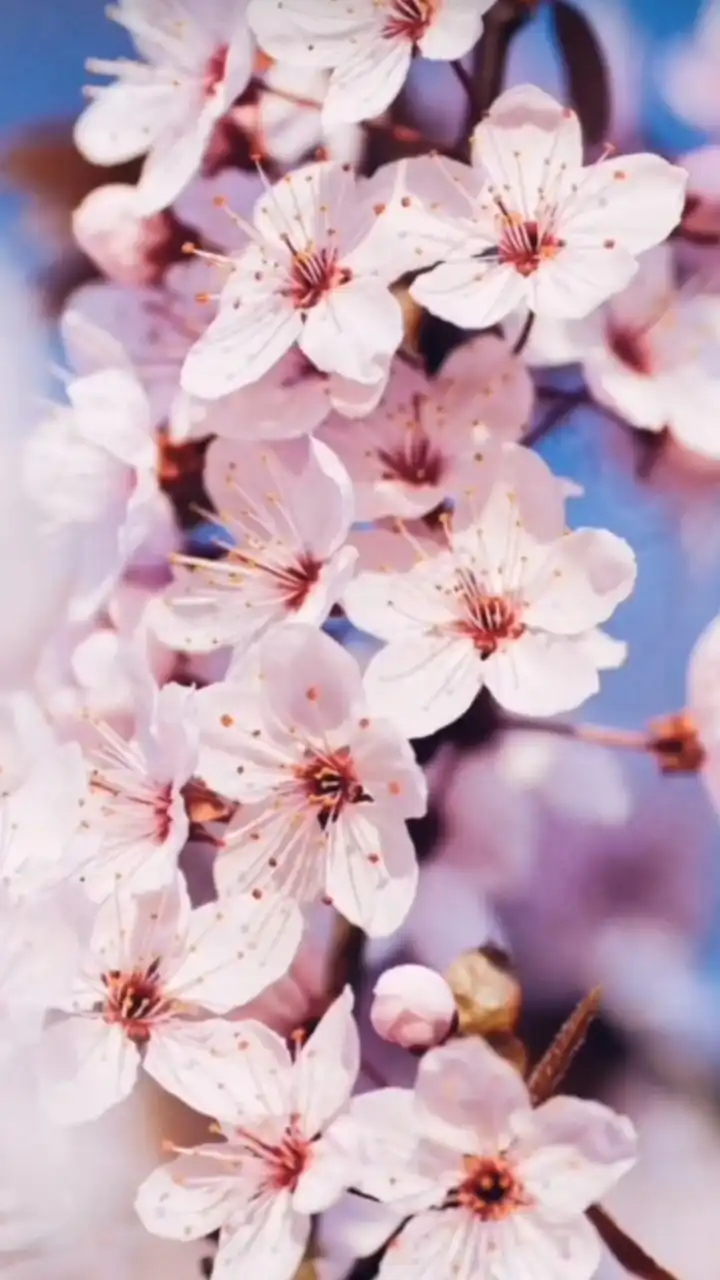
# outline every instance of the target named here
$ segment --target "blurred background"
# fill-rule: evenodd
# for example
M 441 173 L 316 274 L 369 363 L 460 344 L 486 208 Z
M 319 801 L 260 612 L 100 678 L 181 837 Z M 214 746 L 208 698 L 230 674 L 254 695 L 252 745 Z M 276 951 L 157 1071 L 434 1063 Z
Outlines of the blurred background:
M 645 1159 L 616 1195 L 618 1216 L 684 1280 L 720 1280 L 720 1224 L 713 1199 L 720 1163 L 720 824 L 696 778 L 660 778 L 650 758 L 611 755 L 600 749 L 518 735 L 488 749 L 444 744 L 428 765 L 434 792 L 432 855 L 425 865 L 420 895 L 401 944 L 406 952 L 442 969 L 481 933 L 511 947 L 526 986 L 528 1036 L 540 1046 L 576 998 L 596 982 L 604 984 L 607 1010 L 579 1069 L 578 1088 L 599 1092 L 630 1111 L 640 1126 Z M 630 643 L 626 666 L 604 675 L 602 693 L 582 710 L 583 721 L 632 728 L 684 706 L 687 657 L 702 628 L 720 612 L 720 474 L 671 456 L 649 465 L 641 440 L 596 411 L 579 409 L 542 443 L 541 450 L 554 470 L 583 488 L 571 505 L 572 523 L 604 526 L 630 540 L 640 562 L 637 589 L 613 620 L 612 632 Z M 69 126 L 81 107 L 86 56 L 115 57 L 126 51 L 123 30 L 106 20 L 101 0 L 5 0 L 0 48 L 0 135 L 4 178 L 0 195 L 0 253 L 33 281 L 50 276 L 57 295 L 78 268 L 69 250 L 69 212 L 99 177 L 72 152 Z M 612 141 L 622 150 L 656 150 L 673 159 L 720 139 L 720 0 L 576 0 L 596 30 L 612 77 Z M 562 95 L 563 69 L 543 3 L 512 45 L 508 81 L 531 81 Z M 424 66 L 413 88 L 417 117 L 447 118 L 449 132 L 462 106 L 444 67 Z M 379 964 L 390 957 L 378 947 L 370 961 Z M 621 1271 L 608 1262 L 607 1280 Z

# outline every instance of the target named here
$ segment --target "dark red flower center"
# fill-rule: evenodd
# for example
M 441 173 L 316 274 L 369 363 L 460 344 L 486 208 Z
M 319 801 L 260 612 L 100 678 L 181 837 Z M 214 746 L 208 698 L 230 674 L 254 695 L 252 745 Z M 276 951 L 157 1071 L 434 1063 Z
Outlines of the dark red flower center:
M 294 1192 L 302 1175 L 310 1161 L 312 1144 L 303 1134 L 298 1120 L 294 1117 L 286 1127 L 280 1141 L 270 1141 L 259 1134 L 240 1129 L 235 1129 L 235 1140 L 243 1150 L 253 1156 L 262 1160 L 267 1170 L 266 1185 L 275 1191 L 286 1190 Z
M 329 293 L 348 282 L 352 277 L 350 270 L 338 264 L 337 250 L 326 248 L 301 251 L 293 253 L 290 277 L 289 294 L 296 309 L 304 312 L 313 308 Z
M 365 791 L 359 779 L 349 748 L 341 748 L 334 752 L 322 755 L 308 753 L 306 760 L 297 770 L 297 777 L 303 783 L 309 802 L 317 807 L 318 819 L 323 828 L 336 821 L 346 806 L 372 801 L 372 797 Z
M 382 30 L 383 36 L 389 39 L 400 38 L 416 43 L 422 39 L 431 25 L 436 7 L 436 0 L 394 0 L 389 7 L 389 12 Z
M 418 486 L 438 486 L 446 469 L 446 460 L 444 456 L 424 430 L 421 423 L 421 397 L 416 397 L 413 407 L 414 417 L 405 431 L 402 443 L 392 449 L 378 449 L 377 457 L 383 468 L 382 480 L 399 480 L 409 485 Z
M 214 96 L 215 92 L 226 78 L 229 53 L 229 46 L 224 45 L 218 47 L 207 62 L 203 82 L 204 96 L 208 99 Z
M 243 565 L 267 574 L 281 594 L 286 608 L 294 612 L 299 611 L 305 602 L 312 588 L 318 582 L 324 563 L 308 553 L 299 553 L 295 560 L 287 563 L 276 563 L 271 560 L 252 556 L 249 552 L 233 550 L 230 558 Z
M 505 215 L 503 221 L 503 229 L 499 247 L 499 256 L 502 263 L 511 265 L 524 277 L 530 276 L 546 261 L 554 257 L 564 246 L 564 241 L 554 236 L 549 229 L 543 230 L 536 221 L 526 221 L 512 215 Z
M 485 1222 L 497 1222 L 507 1217 L 519 1207 L 531 1203 L 510 1164 L 501 1157 L 483 1157 L 465 1156 L 464 1162 L 466 1177 L 450 1198 L 453 1204 L 464 1207 Z
M 464 615 L 454 627 L 457 632 L 471 639 L 481 658 L 486 659 L 496 652 L 504 641 L 519 639 L 525 630 L 518 607 L 512 599 L 507 596 L 488 594 L 470 571 L 460 571 L 456 576 L 456 593 L 462 602 Z
M 143 1044 L 150 1038 L 152 1023 L 161 1014 L 168 1011 L 169 1003 L 163 993 L 159 972 L 159 960 L 155 959 L 144 971 L 122 972 L 118 970 L 111 970 L 103 974 L 101 980 L 106 990 L 106 998 L 101 1010 L 106 1023 L 121 1026 L 128 1038 L 137 1044 Z

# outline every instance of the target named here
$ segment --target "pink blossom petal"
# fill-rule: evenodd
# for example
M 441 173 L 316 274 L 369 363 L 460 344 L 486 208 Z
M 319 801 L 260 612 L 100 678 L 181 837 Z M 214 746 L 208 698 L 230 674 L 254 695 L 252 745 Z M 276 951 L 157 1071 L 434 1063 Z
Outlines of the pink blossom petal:
M 131 1093 L 136 1081 L 140 1060 L 138 1050 L 128 1039 L 120 1026 L 107 1025 L 100 1017 L 72 1017 L 48 1027 L 44 1034 L 42 1047 L 41 1084 L 46 1104 L 60 1124 L 75 1124 L 93 1120 L 122 1101 Z
M 376 386 L 384 373 L 388 358 L 395 353 L 403 338 L 403 319 L 400 305 L 382 281 L 360 276 L 330 293 L 326 301 L 310 310 L 298 339 L 299 347 L 318 369 L 339 375 L 351 381 Z
M 504 651 L 498 652 L 485 662 L 484 674 L 486 686 L 503 708 L 520 715 L 549 716 L 574 709 L 596 693 L 599 687 L 597 668 L 580 641 L 576 645 L 570 637 L 527 632 Z
M 372 811 L 366 817 L 360 805 L 339 822 L 331 836 L 326 869 L 326 890 L 333 903 L 346 918 L 363 928 L 371 936 L 387 936 L 400 926 L 410 910 L 416 889 L 418 872 L 414 848 L 405 825 Z
M 471 1151 L 496 1150 L 501 1146 L 512 1116 L 530 1109 L 527 1087 L 516 1069 L 503 1059 L 482 1040 L 478 1038 L 465 1041 L 454 1041 L 426 1052 L 420 1064 L 416 1085 L 416 1096 L 420 1123 L 425 1136 L 461 1154 Z
M 511 208 L 521 210 L 531 209 L 536 205 L 541 192 L 550 188 L 567 171 L 576 170 L 582 163 L 582 136 L 578 116 L 535 85 L 522 84 L 505 91 L 495 102 L 473 134 L 472 164 L 486 168 L 494 187 L 501 190 Z
M 490 1251 L 491 1238 L 488 1232 L 482 1230 L 482 1223 L 460 1209 L 449 1209 L 441 1213 L 433 1212 L 422 1213 L 407 1224 L 387 1251 L 382 1264 L 382 1280 L 428 1280 L 441 1275 L 450 1264 L 454 1280 L 475 1280 L 479 1276 L 492 1273 L 488 1271 L 489 1264 L 497 1268 L 498 1259 L 496 1250 Z M 511 1280 L 509 1275 L 502 1275 L 502 1280 Z M 499 1280 L 502 1273 L 496 1271 Z
M 363 701 L 361 675 L 355 659 L 334 640 L 311 627 L 291 625 L 268 636 L 261 651 L 261 669 L 270 707 L 283 725 L 296 727 L 310 733 L 323 735 L 329 730 L 339 726 L 350 716 L 353 706 Z
M 235 897 L 220 903 L 211 903 L 193 910 L 181 954 L 166 967 L 166 986 L 175 996 L 216 1013 L 224 1013 L 252 999 L 289 969 L 302 939 L 303 922 L 298 908 L 290 901 L 266 898 L 260 903 L 249 897 Z
M 420 50 L 425 58 L 451 61 L 462 57 L 472 49 L 483 30 L 483 15 L 491 7 L 495 0 L 456 0 L 452 6 L 447 5 L 440 9 L 426 32 L 418 42 Z
M 340 1148 L 351 1153 L 356 1165 L 354 1185 L 366 1194 L 389 1204 L 414 1210 L 421 1209 L 442 1199 L 444 1186 L 450 1186 L 458 1173 L 458 1161 L 456 1155 L 423 1140 L 412 1090 L 390 1087 L 354 1096 L 349 1114 L 338 1118 L 328 1135 Z
M 74 134 L 76 145 L 83 155 L 94 164 L 105 165 L 119 164 L 145 154 L 149 144 L 174 116 L 175 104 L 172 87 L 161 83 L 150 83 L 131 85 L 117 83 L 105 88 L 78 119 Z
M 302 1117 L 305 1134 L 309 1139 L 326 1128 L 347 1103 L 355 1083 L 360 1065 L 360 1047 L 357 1027 L 353 1015 L 353 994 L 347 986 L 326 1012 L 317 1027 L 301 1050 L 295 1065 L 293 1106 Z
M 409 635 L 402 640 L 390 643 L 372 658 L 365 674 L 365 689 L 371 706 L 396 724 L 408 738 L 423 737 L 456 720 L 468 709 L 483 684 L 483 665 L 470 640 L 430 635 Z
M 639 154 L 606 160 L 585 170 L 575 201 L 568 210 L 564 226 L 569 246 L 580 248 L 592 239 L 600 242 L 611 237 L 625 250 L 635 255 L 666 239 L 680 220 L 684 203 L 687 175 L 684 169 L 672 165 L 657 155 Z
M 246 251 L 243 261 L 245 269 L 241 278 L 230 277 L 221 297 L 219 313 L 200 340 L 189 352 L 182 369 L 181 384 L 185 391 L 202 399 L 217 399 L 254 383 L 269 371 L 285 355 L 302 333 L 302 322 L 299 313 L 277 298 L 265 278 L 266 264 L 257 251 L 257 266 L 254 270 L 249 256 L 255 249 Z M 252 289 L 247 277 L 261 272 L 262 278 Z M 242 360 L 237 356 L 242 350 Z
M 220 1248 L 212 1269 L 216 1280 L 235 1280 L 239 1273 L 247 1268 L 249 1275 L 261 1274 L 264 1280 L 287 1280 L 295 1274 L 302 1260 L 310 1230 L 310 1218 L 293 1211 L 290 1191 L 249 1198 L 227 1225 L 221 1236 Z
M 602 1254 L 599 1237 L 588 1220 L 580 1216 L 558 1220 L 556 1215 L 543 1215 L 541 1211 L 523 1214 L 516 1214 L 498 1226 L 496 1234 L 497 1250 L 495 1263 L 498 1280 L 516 1280 L 518 1273 L 529 1266 L 533 1268 L 533 1280 L 588 1280 L 596 1273 Z
M 543 1210 L 552 1215 L 581 1213 L 591 1204 L 600 1201 L 636 1160 L 637 1138 L 631 1122 L 597 1102 L 557 1096 L 530 1113 L 524 1113 L 515 1126 L 517 1156 L 521 1163 L 521 1179 Z
M 224 1174 L 224 1164 L 215 1158 L 213 1147 L 200 1147 L 193 1153 L 181 1156 L 156 1170 L 142 1183 L 135 1201 L 135 1209 L 143 1225 L 154 1234 L 164 1238 L 182 1240 L 199 1239 L 217 1230 L 225 1220 L 235 1190 L 236 1180 L 232 1174 Z
M 527 289 L 527 301 L 532 310 L 547 317 L 580 318 L 585 317 L 613 294 L 620 292 L 631 282 L 637 270 L 636 259 L 622 246 L 617 247 L 569 241 L 567 245 L 552 259 L 538 269 L 529 279 Z
M 427 274 L 420 276 L 409 289 L 414 300 L 438 316 L 461 328 L 474 329 L 489 327 L 501 320 L 524 301 L 528 292 L 528 286 L 521 274 L 508 264 L 484 263 L 475 259 L 460 262 L 446 261 Z
M 382 114 L 398 95 L 408 74 L 412 55 L 411 42 L 401 39 L 386 39 L 374 33 L 359 39 L 344 58 L 342 64 L 333 71 L 323 107 L 323 122 L 326 128 L 332 128 L 342 123 L 361 121 Z
M 526 604 L 524 617 L 529 626 L 564 635 L 580 634 L 607 620 L 617 605 L 632 592 L 637 572 L 635 556 L 629 544 L 609 531 L 585 529 L 575 531 L 559 542 L 549 551 L 539 548 L 528 569 L 528 579 L 524 592 Z
M 243 1082 L 238 1070 L 237 1034 L 230 1022 L 219 1018 L 210 1018 L 195 1022 L 176 1018 L 164 1025 L 159 1024 L 154 1030 L 147 1048 L 144 1061 L 145 1070 L 168 1092 L 199 1113 L 233 1121 L 238 1113 L 238 1096 Z

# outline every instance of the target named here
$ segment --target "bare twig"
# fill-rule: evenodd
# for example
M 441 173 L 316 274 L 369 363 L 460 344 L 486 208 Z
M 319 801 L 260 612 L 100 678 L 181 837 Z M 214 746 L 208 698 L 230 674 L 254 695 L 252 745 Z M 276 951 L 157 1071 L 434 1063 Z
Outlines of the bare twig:
M 528 1088 L 534 1104 L 538 1105 L 552 1096 L 564 1078 L 577 1053 L 585 1042 L 591 1025 L 599 1011 L 602 990 L 597 986 L 580 1003 L 565 1023 L 529 1077 Z
M 593 1205 L 587 1211 L 587 1216 L 598 1232 L 606 1246 L 620 1264 L 632 1275 L 641 1280 L 678 1280 L 674 1275 L 651 1258 L 632 1237 L 625 1232 L 601 1205 Z

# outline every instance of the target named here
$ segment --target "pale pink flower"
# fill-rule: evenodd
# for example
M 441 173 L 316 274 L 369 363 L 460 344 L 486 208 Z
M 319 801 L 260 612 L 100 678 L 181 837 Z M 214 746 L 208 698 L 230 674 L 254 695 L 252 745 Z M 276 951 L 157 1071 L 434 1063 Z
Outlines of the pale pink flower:
M 179 388 L 180 375 L 187 353 L 206 331 L 210 318 L 206 292 L 215 285 L 215 272 L 206 262 L 196 258 L 168 270 L 160 286 L 129 289 L 107 282 L 86 284 L 74 293 L 62 319 L 62 336 L 76 366 L 86 373 L 96 366 L 96 351 L 89 348 L 89 332 L 109 329 L 117 341 L 113 360 L 132 368 L 142 381 L 149 399 L 154 423 L 161 424 L 168 420 L 172 438 L 177 441 L 214 434 L 242 440 L 284 439 L 311 433 L 334 408 L 349 414 L 365 411 L 382 392 L 384 382 L 368 387 L 319 372 L 297 348 L 290 350 L 263 378 L 238 391 L 210 400 L 193 397 Z M 232 226 L 224 212 L 221 221 Z
M 428 58 L 449 61 L 461 58 L 472 49 L 482 32 L 484 15 L 495 0 L 378 0 L 360 0 L 328 6 L 327 0 L 251 0 L 247 15 L 262 47 L 281 61 L 302 66 L 333 68 L 323 109 L 323 121 L 329 126 L 372 118 L 383 113 L 401 91 L 416 52 Z
M 194 689 L 171 683 L 158 690 L 148 673 L 135 681 L 136 711 L 135 735 L 127 742 L 107 724 L 97 724 L 96 747 L 86 753 L 90 794 L 84 816 L 84 826 L 95 839 L 87 856 L 78 862 L 76 872 L 89 896 L 99 902 L 117 892 L 136 893 L 159 889 L 171 883 L 176 876 L 179 855 L 188 838 L 189 822 L 183 790 L 197 766 L 199 740 L 194 711 Z
M 696 235 L 700 242 L 697 246 L 680 241 L 677 247 L 683 258 L 693 257 L 710 270 L 710 279 L 715 275 L 712 258 L 713 238 L 720 234 L 720 146 L 716 143 L 697 148 L 682 155 L 680 162 L 688 173 L 688 204 L 683 219 L 683 227 L 691 236 Z M 702 245 L 702 237 L 710 238 L 707 246 Z
M 92 59 L 86 64 L 91 72 L 117 78 L 115 84 L 90 90 L 94 99 L 75 124 L 75 142 L 84 156 L 97 165 L 114 165 L 147 154 L 138 189 L 141 210 L 150 215 L 169 206 L 199 169 L 215 126 L 247 84 L 253 69 L 254 43 L 246 21 L 247 0 L 168 0 L 160 7 L 155 0 L 118 0 L 108 14 L 129 31 L 144 61 Z
M 402 309 L 387 287 L 399 274 L 390 254 L 372 243 L 377 215 L 373 203 L 350 168 L 334 162 L 319 162 L 287 174 L 258 202 L 244 248 L 229 259 L 216 258 L 225 275 L 218 316 L 187 357 L 181 382 L 188 393 L 208 400 L 252 384 L 269 371 L 296 344 L 317 369 L 368 385 L 385 381 L 389 361 L 403 339 Z
M 62 406 L 35 433 L 27 450 L 25 476 L 29 488 L 45 510 L 47 517 L 60 532 L 68 528 L 76 534 L 75 588 L 70 603 L 70 619 L 75 622 L 86 622 L 104 605 L 120 577 L 157 525 L 159 511 L 168 504 L 157 483 L 157 452 L 149 405 L 142 387 L 127 367 L 106 368 L 71 381 L 66 391 L 70 404 Z
M 417 1280 L 431 1273 L 440 1280 L 512 1280 L 531 1274 L 539 1280 L 590 1280 L 601 1260 L 601 1243 L 584 1210 L 600 1199 L 635 1162 L 636 1137 L 630 1121 L 597 1102 L 558 1095 L 534 1109 L 521 1074 L 479 1039 L 473 1038 L 429 1050 L 420 1064 L 415 1090 L 386 1089 L 354 1098 L 349 1116 L 336 1121 L 334 1139 L 352 1154 L 356 1172 L 354 1186 L 402 1211 L 410 1220 L 386 1251 L 379 1273 L 383 1280 Z
M 88 845 L 83 825 L 88 798 L 88 785 L 81 748 L 75 743 L 58 744 L 38 741 L 36 758 L 28 768 L 20 784 L 0 800 L 0 886 L 10 899 L 18 901 L 54 887 L 69 879 L 76 861 Z
M 263 88 L 235 107 L 231 118 L 247 135 L 253 153 L 269 158 L 276 165 L 288 168 L 314 156 L 321 147 L 326 158 L 358 165 L 363 153 L 365 136 L 360 124 L 343 122 L 327 127 L 322 119 L 322 109 L 328 83 L 328 72 L 318 68 L 291 65 L 285 62 L 270 61 L 270 65 L 262 71 Z
M 720 54 L 720 4 L 715 0 L 705 0 L 695 25 L 687 36 L 676 39 L 659 67 L 658 79 L 665 99 L 677 116 L 699 129 L 716 134 L 720 125 L 720 108 L 717 91 L 717 67 Z
M 208 560 L 186 556 L 176 556 L 175 583 L 152 611 L 152 623 L 161 639 L 176 650 L 203 652 L 226 646 L 246 648 L 275 625 L 296 621 L 322 624 L 353 572 L 356 552 L 345 544 L 353 516 L 352 487 L 344 470 L 330 449 L 316 441 L 304 439 L 270 446 L 243 446 L 217 439 L 208 450 L 205 481 L 218 513 L 217 547 L 226 553 L 222 559 Z
M 687 678 L 687 706 L 692 726 L 697 731 L 703 756 L 700 772 L 714 807 L 720 812 L 720 616 L 710 622 L 696 642 L 690 656 Z
M 375 1031 L 384 1039 L 408 1049 L 427 1048 L 441 1043 L 449 1033 L 456 1015 L 455 998 L 445 979 L 435 971 L 419 965 L 408 964 L 395 967 L 383 972 L 374 987 L 370 1018 Z
M 359 1040 L 352 1014 L 352 993 L 346 988 L 294 1059 L 281 1038 L 253 1020 L 237 1024 L 232 1086 L 225 1100 L 219 1130 L 223 1140 L 189 1150 L 151 1174 L 139 1190 L 135 1206 L 144 1225 L 156 1235 L 183 1240 L 198 1238 L 220 1229 L 220 1241 L 213 1273 L 219 1278 L 246 1271 L 268 1280 L 292 1280 L 301 1262 L 310 1235 L 311 1218 L 338 1200 L 349 1180 L 346 1162 L 324 1133 L 346 1106 L 359 1069 Z
M 473 134 L 473 169 L 448 160 L 425 157 L 405 162 L 405 178 L 411 193 L 409 208 L 394 206 L 390 221 L 416 241 L 427 257 L 430 248 L 440 265 L 411 285 L 412 297 L 430 311 L 465 329 L 492 326 L 522 303 L 540 315 L 581 318 L 626 285 L 637 270 L 637 255 L 666 238 L 681 217 L 687 174 L 656 155 L 644 154 L 607 159 L 583 168 L 580 124 L 577 115 L 534 86 L 524 85 L 501 94 Z
M 60 1123 L 74 1123 L 93 1119 L 131 1094 L 141 1066 L 163 1087 L 202 1113 L 217 1114 L 232 1096 L 237 1048 L 235 1034 L 227 1020 L 206 1014 L 225 1014 L 241 1000 L 251 998 L 286 971 L 301 940 L 302 920 L 295 904 L 269 899 L 263 904 L 241 897 L 191 910 L 185 887 L 180 881 L 154 895 L 117 895 L 99 907 L 87 949 L 83 951 L 71 988 L 57 1007 L 69 1015 L 47 1027 L 44 1034 L 43 1087 L 48 1105 Z
M 345 917 L 372 934 L 385 935 L 396 929 L 411 905 L 417 874 L 414 851 L 405 820 L 423 814 L 426 801 L 424 778 L 408 744 L 389 720 L 372 716 L 367 707 L 360 671 L 354 659 L 329 637 L 313 629 L 297 625 L 281 628 L 265 639 L 259 651 L 259 670 L 199 692 L 197 700 L 202 743 L 199 771 L 206 782 L 239 804 L 214 868 L 220 894 L 242 889 L 261 895 L 274 887 L 304 903 L 325 895 Z
M 245 219 L 251 216 L 256 203 L 265 190 L 263 180 L 258 172 L 232 168 L 222 168 L 208 176 L 197 176 L 173 204 L 173 211 L 183 222 L 193 228 L 202 245 L 225 251 L 235 251 L 244 240 L 233 215 L 229 215 L 229 210 Z M 194 290 L 199 291 L 203 286 L 196 284 Z
M 490 487 L 485 473 L 476 484 L 470 476 L 461 504 L 472 518 L 445 522 L 448 549 L 428 558 L 421 554 L 409 572 L 362 573 L 344 590 L 345 607 L 353 624 L 388 642 L 369 664 L 365 680 L 371 704 L 381 708 L 409 736 L 424 736 L 455 720 L 467 709 L 484 684 L 505 710 L 528 715 L 549 715 L 575 708 L 597 691 L 601 659 L 594 630 L 632 590 L 636 572 L 635 557 L 628 544 L 608 531 L 588 529 L 565 532 L 562 486 L 537 455 L 519 446 L 504 445 Z
M 454 351 L 435 380 L 399 361 L 394 365 L 386 393 L 375 410 L 361 421 L 350 423 L 335 413 L 317 433 L 335 452 L 347 467 L 355 488 L 357 520 L 367 521 L 390 515 L 412 518 L 425 514 L 462 489 L 467 466 L 483 449 L 488 433 L 512 439 L 518 438 L 530 415 L 533 395 L 531 378 L 520 358 L 513 356 L 506 341 L 494 335 L 483 335 Z
M 537 363 L 581 362 L 588 387 L 594 399 L 612 409 L 635 427 L 658 432 L 667 428 L 686 449 L 720 461 L 720 296 L 703 292 L 700 280 L 691 278 L 680 285 L 676 284 L 673 256 L 667 245 L 648 251 L 630 285 L 596 313 L 584 320 L 545 325 L 541 321 L 533 333 L 531 359 Z
M 73 213 L 73 235 L 79 247 L 105 275 L 117 283 L 130 287 L 156 284 L 161 281 L 171 262 L 178 259 L 189 232 L 168 210 L 147 217 L 138 209 L 138 189 L 128 184 L 114 183 L 99 187 L 88 194 Z

